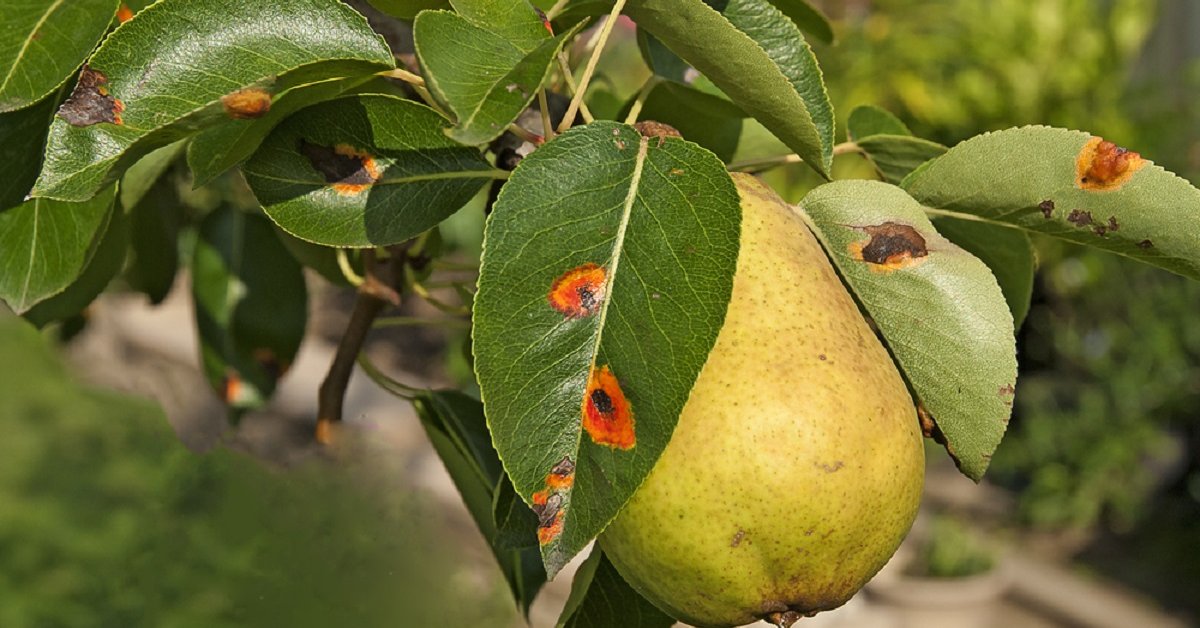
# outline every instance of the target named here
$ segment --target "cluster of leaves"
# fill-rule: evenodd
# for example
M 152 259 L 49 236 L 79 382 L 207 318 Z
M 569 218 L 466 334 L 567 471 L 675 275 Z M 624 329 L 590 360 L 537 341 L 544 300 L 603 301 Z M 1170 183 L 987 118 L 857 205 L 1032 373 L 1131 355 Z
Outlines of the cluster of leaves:
M 835 154 L 858 153 L 874 167 L 881 181 L 834 181 L 815 189 L 797 206 L 906 376 L 930 434 L 944 445 L 966 476 L 979 480 L 1004 433 L 1016 388 L 1015 330 L 1028 309 L 1034 262 L 1028 232 L 1043 233 L 1127 256 L 1193 278 L 1200 278 L 1200 191 L 1141 157 L 1079 131 L 1032 126 L 982 135 L 951 148 L 913 136 L 891 113 L 868 106 L 852 112 L 841 145 L 820 68 L 805 36 L 831 40 L 830 24 L 804 0 L 577 0 L 538 8 L 524 0 L 454 0 L 448 4 L 391 0 L 380 7 L 412 22 L 415 62 L 407 68 L 360 14 L 337 0 L 162 0 L 145 8 L 104 0 L 69 3 L 30 0 L 12 13 L 0 50 L 0 137 L 16 173 L 0 199 L 0 298 L 37 325 L 80 312 L 123 269 L 132 285 L 161 300 L 173 279 L 179 255 L 178 160 L 185 160 L 194 186 L 244 185 L 254 197 L 212 208 L 198 226 L 191 256 L 192 286 L 206 374 L 232 408 L 253 408 L 265 402 L 302 341 L 307 300 L 301 267 L 341 268 L 366 297 L 365 322 L 400 291 L 423 296 L 437 226 L 489 184 L 494 192 L 472 315 L 475 367 L 484 403 L 457 392 L 395 390 L 412 401 L 523 605 L 614 518 L 657 461 L 723 322 L 737 259 L 740 207 L 727 162 L 744 120 L 755 119 L 794 152 L 774 164 L 802 161 L 827 180 Z M 597 550 L 582 570 L 564 624 L 668 625 L 671 621 L 628 589 Z M 598 59 L 621 14 L 633 19 L 651 80 L 608 120 L 594 116 L 585 98 Z M 568 47 L 583 32 L 589 32 L 587 66 L 571 68 Z M 610 431 L 592 428 L 587 417 L 599 413 L 621 425 Z M 361 317 L 352 320 L 346 338 L 362 338 Z

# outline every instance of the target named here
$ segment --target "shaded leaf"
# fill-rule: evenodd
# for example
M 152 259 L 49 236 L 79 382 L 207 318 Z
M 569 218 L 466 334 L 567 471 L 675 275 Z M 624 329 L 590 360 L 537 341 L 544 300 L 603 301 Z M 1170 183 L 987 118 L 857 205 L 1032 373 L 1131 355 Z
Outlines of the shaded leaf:
M 738 248 L 740 207 L 737 193 L 723 165 L 710 152 L 678 138 L 643 138 L 631 127 L 609 122 L 598 122 L 570 130 L 523 159 L 503 189 L 488 222 L 474 317 L 475 364 L 494 441 L 519 495 L 539 513 L 539 537 L 546 570 L 553 575 L 603 529 L 642 482 L 668 441 L 679 414 L 725 316 Z
M 178 270 L 180 254 L 178 240 L 183 220 L 183 203 L 178 192 L 178 182 L 173 175 L 157 178 L 154 184 L 130 211 L 130 239 L 132 254 L 125 276 L 131 288 L 146 294 L 152 304 L 159 304 L 164 300 L 174 284 Z
M 559 628 L 609 628 L 619 626 L 623 628 L 669 628 L 675 624 L 675 620 L 660 610 L 631 588 L 625 581 L 600 548 L 596 547 L 576 573 L 568 600 L 556 625 Z
M 294 360 L 304 334 L 307 317 L 307 293 L 301 270 L 277 238 L 270 222 L 261 216 L 222 206 L 208 215 L 200 227 L 192 261 L 192 289 L 203 369 L 213 388 L 226 404 L 237 410 L 261 407 L 274 391 L 277 382 Z
M 735 152 L 741 135 L 745 113 L 728 101 L 679 83 L 663 82 L 655 86 L 646 98 L 639 116 L 640 120 L 652 120 L 665 123 L 679 131 L 684 138 L 712 151 L 723 161 L 729 161 Z M 623 120 L 632 105 L 632 100 L 623 109 L 618 117 Z
M 268 215 L 283 229 L 300 238 L 326 246 L 357 247 L 392 244 L 406 240 L 434 226 L 470 200 L 482 185 L 497 175 L 477 149 L 455 143 L 441 132 L 442 118 L 427 106 L 382 94 L 344 97 L 306 108 L 277 127 L 243 168 L 244 175 Z
M 119 198 L 124 208 L 132 208 L 138 205 L 142 199 L 156 184 L 172 165 L 183 153 L 187 146 L 187 141 L 180 141 L 152 151 L 128 169 L 121 179 Z
M 78 315 L 102 293 L 112 280 L 122 269 L 129 246 L 129 219 L 120 208 L 116 208 L 90 262 L 77 279 L 61 292 L 37 304 L 22 315 L 39 329 L 52 322 L 64 321 Z
M 877 326 L 915 393 L 941 429 L 947 449 L 965 474 L 978 482 L 1003 435 L 1010 415 L 1016 377 L 1014 321 L 995 278 L 984 263 L 937 233 L 919 204 L 897 187 L 873 181 L 839 181 L 815 188 L 800 204 L 815 225 L 816 233 L 848 285 Z
M 1035 249 L 1028 235 L 1020 230 L 971 220 L 963 220 L 947 217 L 938 217 L 933 220 L 934 227 L 946 238 L 981 260 L 988 266 L 997 280 L 1014 319 L 1016 329 L 1020 329 L 1030 307 L 1034 276 L 1037 264 Z
M 284 245 L 298 263 L 307 268 L 311 268 L 332 284 L 348 288 L 353 286 L 340 268 L 337 256 L 337 248 L 317 244 L 297 238 L 277 227 L 276 233 Z M 348 259 L 352 268 L 361 277 L 364 271 L 361 262 L 355 251 L 347 251 Z
M 23 313 L 35 304 L 62 291 L 79 277 L 91 259 L 106 229 L 111 216 L 116 193 L 115 186 L 85 203 L 72 203 L 35 198 L 0 213 L 0 296 L 16 314 Z
M 426 11 L 419 14 L 414 24 L 414 43 L 429 90 L 455 117 L 454 126 L 446 132 L 458 142 L 471 145 L 483 144 L 500 136 L 531 102 L 556 63 L 557 55 L 564 43 L 582 27 L 583 22 L 553 38 L 543 27 L 541 41 L 535 44 L 530 38 L 507 39 L 501 32 L 513 30 L 481 22 L 475 22 L 461 15 L 445 11 Z
M 0 163 L 5 164 L 5 173 L 0 179 L 0 212 L 24 202 L 35 182 L 42 163 L 42 156 L 48 128 L 61 101 L 67 95 L 64 88 L 34 105 L 17 111 L 0 114 Z
M 914 170 L 926 162 L 942 155 L 947 151 L 946 147 L 931 141 L 904 135 L 872 135 L 857 140 L 856 144 L 860 150 L 872 163 L 883 180 L 896 185 Z
M 88 62 L 72 94 L 51 127 L 43 170 L 35 187 L 35 195 L 66 200 L 86 200 L 123 170 L 149 151 L 236 117 L 263 115 L 273 96 L 295 86 L 335 77 L 365 75 L 394 66 L 391 52 L 362 16 L 337 0 L 291 0 L 287 7 L 287 19 L 280 19 L 279 4 L 270 0 L 165 0 L 151 5 L 108 37 Z M 321 26 L 297 28 L 297 24 Z
M 538 571 L 544 575 L 544 571 L 541 567 L 540 555 L 537 551 L 538 543 L 537 530 L 539 519 L 532 509 L 520 498 L 506 474 L 498 482 L 493 503 L 493 517 L 497 529 L 493 543 L 500 548 L 516 549 L 533 548 L 537 559 Z
M 828 17 L 816 6 L 809 0 L 772 0 L 772 4 L 776 7 L 795 23 L 801 30 L 827 45 L 832 45 L 835 40 L 835 35 Z
M 872 105 L 861 105 L 852 110 L 848 118 L 847 127 L 848 136 L 851 141 L 875 135 L 888 135 L 911 136 L 911 132 L 908 128 L 898 117 L 886 110 Z
M 412 21 L 420 11 L 428 9 L 445 9 L 450 7 L 449 0 L 369 0 L 370 4 L 381 11 L 399 19 Z
M 188 164 L 193 174 L 195 187 L 207 184 L 228 170 L 248 159 L 272 130 L 284 120 L 296 112 L 311 105 L 334 98 L 364 82 L 366 77 L 347 78 L 335 78 L 292 87 L 276 96 L 269 110 L 265 115 L 253 119 L 229 120 L 202 132 L 192 139 L 188 148 Z
M 15 111 L 41 101 L 65 82 L 78 68 L 107 30 L 117 11 L 118 0 L 6 0 L 3 9 L 3 20 L 0 24 L 0 112 Z
M 1046 127 L 1026 127 L 984 134 L 961 143 L 911 174 L 901 185 L 923 205 L 953 214 L 959 213 L 1036 232 L 1114 252 L 1195 279 L 1200 279 L 1200 191 L 1183 179 L 1146 160 L 1087 133 Z
M 834 125 L 832 111 L 815 57 L 795 24 L 765 0 L 731 0 L 719 13 L 701 0 L 632 0 L 627 11 L 634 20 L 707 77 L 745 111 L 759 121 L 823 176 L 828 176 L 832 155 Z
M 493 505 L 498 487 L 508 482 L 490 440 L 481 402 L 458 391 L 428 391 L 413 402 L 425 430 L 481 532 L 488 541 L 521 611 L 526 613 L 538 591 L 546 580 L 536 548 L 536 519 L 526 521 L 527 526 L 523 534 L 535 540 L 524 549 L 510 547 L 496 542 L 498 531 L 493 516 Z M 521 535 L 510 522 L 509 533 Z

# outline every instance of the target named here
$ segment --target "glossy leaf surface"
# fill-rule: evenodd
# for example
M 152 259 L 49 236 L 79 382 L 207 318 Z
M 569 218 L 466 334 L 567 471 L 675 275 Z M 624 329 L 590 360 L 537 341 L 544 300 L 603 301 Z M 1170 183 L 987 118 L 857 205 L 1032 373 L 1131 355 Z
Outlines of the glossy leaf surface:
M 424 105 L 382 94 L 344 97 L 305 109 L 277 127 L 243 168 L 244 176 L 269 216 L 286 231 L 302 239 L 328 246 L 361 247 L 399 243 L 432 227 L 465 204 L 496 172 L 475 148 L 462 146 L 442 133 L 443 118 Z
M 540 515 L 539 537 L 546 567 L 551 576 L 603 529 L 642 481 L 668 442 L 678 416 L 721 325 L 731 289 L 738 244 L 740 209 L 738 195 L 722 163 L 706 150 L 676 138 L 644 138 L 629 126 L 599 121 L 565 133 L 524 159 L 503 189 L 488 222 L 474 318 L 475 364 L 494 441 L 518 492 Z
M 839 181 L 815 188 L 800 204 L 816 227 L 816 232 L 849 287 L 872 318 L 916 394 L 941 429 L 947 449 L 967 476 L 979 481 L 1005 431 L 1011 411 L 1017 371 L 1013 319 L 997 281 L 984 263 L 937 233 L 919 204 L 898 188 L 875 181 Z
M 5 0 L 0 21 L 0 112 L 14 111 L 37 103 L 54 91 L 75 72 L 104 34 L 117 12 L 118 0 Z
M 129 233 L 129 217 L 119 208 L 115 208 L 93 256 L 80 276 L 61 292 L 37 304 L 22 315 L 39 328 L 51 323 L 66 320 L 83 312 L 105 289 L 122 268 L 125 262 L 130 240 Z

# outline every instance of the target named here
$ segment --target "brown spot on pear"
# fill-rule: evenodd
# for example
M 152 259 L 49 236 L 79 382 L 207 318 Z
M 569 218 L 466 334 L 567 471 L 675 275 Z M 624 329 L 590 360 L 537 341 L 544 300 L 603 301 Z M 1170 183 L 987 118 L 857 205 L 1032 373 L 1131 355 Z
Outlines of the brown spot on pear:
M 889 354 L 871 330 L 822 250 L 797 213 L 762 183 L 748 175 L 733 174 L 742 199 L 741 246 L 725 322 L 681 414 L 672 439 L 640 489 L 602 535 L 599 542 L 625 579 L 639 592 L 681 621 L 700 626 L 738 626 L 766 618 L 777 623 L 843 605 L 886 563 L 908 531 L 916 513 L 923 484 L 924 456 L 920 427 L 910 395 Z M 731 546 L 731 531 L 753 529 L 753 551 Z M 813 461 L 844 463 L 835 473 L 828 472 Z M 779 290 L 780 276 L 788 277 L 788 290 Z

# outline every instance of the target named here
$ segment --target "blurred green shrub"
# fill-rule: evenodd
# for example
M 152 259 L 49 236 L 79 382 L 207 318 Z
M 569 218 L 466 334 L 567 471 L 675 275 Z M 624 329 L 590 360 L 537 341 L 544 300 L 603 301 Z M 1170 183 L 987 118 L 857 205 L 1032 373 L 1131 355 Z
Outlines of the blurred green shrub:
M 994 550 L 965 523 L 947 515 L 937 515 L 931 520 L 912 562 L 906 569 L 909 574 L 922 577 L 937 578 L 965 578 L 992 570 L 996 562 Z

